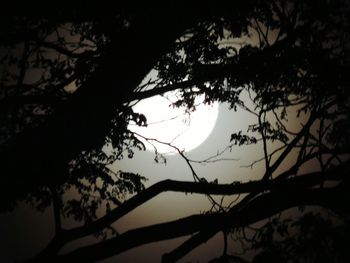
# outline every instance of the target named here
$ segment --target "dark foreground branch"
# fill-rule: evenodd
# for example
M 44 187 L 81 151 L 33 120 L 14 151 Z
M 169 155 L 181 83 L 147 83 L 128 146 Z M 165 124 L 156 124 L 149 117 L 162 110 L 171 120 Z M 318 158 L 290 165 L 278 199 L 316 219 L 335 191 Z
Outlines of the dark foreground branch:
M 186 193 L 193 193 L 217 195 L 230 195 L 255 192 L 259 193 L 268 190 L 272 192 L 281 192 L 279 191 L 289 192 L 292 190 L 297 192 L 301 189 L 307 189 L 328 179 L 341 179 L 349 169 L 350 163 L 348 162 L 336 168 L 325 173 L 319 172 L 311 173 L 284 180 L 277 179 L 269 181 L 255 181 L 239 184 L 217 184 L 207 183 L 185 182 L 169 180 L 162 181 L 148 188 L 130 199 L 104 216 L 92 223 L 88 225 L 68 230 L 61 230 L 60 235 L 56 235 L 48 246 L 37 258 L 40 258 L 55 255 L 60 249 L 64 245 L 73 240 L 87 236 L 105 228 L 120 218 L 157 195 L 163 192 L 170 191 Z
M 195 215 L 174 221 L 140 228 L 128 231 L 119 236 L 106 241 L 80 248 L 72 252 L 49 259 L 58 262 L 71 262 L 75 260 L 89 262 L 100 260 L 116 255 L 122 252 L 138 246 L 153 242 L 165 240 L 197 233 L 201 233 L 195 235 L 178 248 L 164 257 L 163 262 L 175 262 L 197 246 L 202 243 L 222 229 L 240 227 L 246 226 L 272 216 L 289 208 L 302 205 L 317 205 L 329 208 L 339 212 L 339 208 L 350 200 L 350 194 L 345 188 L 339 187 L 328 189 L 322 189 L 300 190 L 294 189 L 271 192 L 260 196 L 254 199 L 243 208 L 238 210 L 234 207 L 227 213 L 219 213 Z

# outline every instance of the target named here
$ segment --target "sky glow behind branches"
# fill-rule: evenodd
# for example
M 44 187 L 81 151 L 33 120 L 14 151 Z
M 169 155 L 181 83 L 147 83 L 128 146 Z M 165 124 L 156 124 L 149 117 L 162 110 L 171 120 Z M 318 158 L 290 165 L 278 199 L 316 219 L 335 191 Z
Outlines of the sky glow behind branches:
M 185 107 L 176 108 L 171 105 L 177 100 L 175 92 L 169 92 L 163 96 L 157 96 L 143 100 L 133 107 L 134 111 L 146 115 L 148 127 L 140 127 L 133 124 L 129 125 L 130 130 L 149 139 L 155 139 L 162 142 L 171 144 L 181 150 L 189 151 L 194 149 L 206 140 L 214 128 L 218 114 L 218 104 L 207 105 L 203 103 L 204 96 L 197 97 L 195 101 L 196 109 L 191 112 L 186 111 Z M 147 140 L 140 138 L 145 144 L 147 150 L 154 151 L 155 146 L 160 153 L 172 154 L 176 153 L 176 150 L 167 145 L 159 143 L 154 140 Z

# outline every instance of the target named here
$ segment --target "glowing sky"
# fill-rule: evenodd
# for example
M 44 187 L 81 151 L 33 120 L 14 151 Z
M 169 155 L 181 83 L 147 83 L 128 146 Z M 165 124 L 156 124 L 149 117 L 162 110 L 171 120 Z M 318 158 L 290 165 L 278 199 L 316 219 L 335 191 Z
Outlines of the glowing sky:
M 161 96 L 155 96 L 141 101 L 133 107 L 133 111 L 144 114 L 147 119 L 148 127 L 142 127 L 130 124 L 129 129 L 147 138 L 156 139 L 162 142 L 169 143 L 182 151 L 184 150 L 187 152 L 196 148 L 207 139 L 215 126 L 218 113 L 218 104 L 216 103 L 209 105 L 203 103 L 204 97 L 203 95 L 196 98 L 195 103 L 196 107 L 195 111 L 186 111 L 186 107 L 174 107 L 172 104 L 177 101 L 176 92 L 169 92 Z M 171 153 L 175 154 L 176 150 L 166 145 L 153 140 L 147 141 L 143 138 L 140 138 L 144 143 L 147 149 L 153 151 L 155 146 L 160 153 Z

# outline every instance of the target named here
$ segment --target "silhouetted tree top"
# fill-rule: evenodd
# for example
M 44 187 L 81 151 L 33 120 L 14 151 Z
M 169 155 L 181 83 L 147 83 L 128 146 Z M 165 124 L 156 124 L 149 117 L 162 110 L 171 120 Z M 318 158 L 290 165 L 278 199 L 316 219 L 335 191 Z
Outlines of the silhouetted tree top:
M 176 7 L 167 9 L 155 8 L 140 10 L 121 8 L 112 13 L 84 14 L 75 9 L 65 12 L 59 9 L 53 16 L 21 15 L 0 17 L 0 172 L 2 176 L 0 196 L 1 211 L 13 210 L 18 201 L 26 200 L 41 210 L 52 203 L 56 209 L 55 219 L 57 234 L 42 256 L 54 257 L 64 244 L 78 238 L 104 230 L 122 216 L 164 190 L 220 195 L 248 194 L 241 202 L 216 212 L 180 219 L 176 221 L 133 230 L 103 242 L 59 256 L 56 260 L 85 259 L 98 260 L 146 243 L 193 234 L 191 238 L 176 250 L 164 256 L 164 261 L 173 262 L 220 231 L 233 231 L 274 215 L 288 208 L 311 204 L 325 207 L 343 215 L 349 211 L 341 205 L 349 202 L 347 173 L 350 137 L 349 106 L 350 39 L 349 8 L 347 1 L 323 1 L 314 4 L 310 1 L 240 1 L 233 7 L 214 7 L 209 4 L 197 9 Z M 195 110 L 194 99 L 204 93 L 206 103 L 227 102 L 234 111 L 239 107 L 253 114 L 257 119 L 247 129 L 231 135 L 231 147 L 254 144 L 263 148 L 265 168 L 259 181 L 234 185 L 209 184 L 201 181 L 193 170 L 195 182 L 165 181 L 146 189 L 143 184 L 145 179 L 142 175 L 110 170 L 109 165 L 123 158 L 132 158 L 136 149 L 145 150 L 145 146 L 134 133 L 128 130 L 128 123 L 145 126 L 148 122 L 142 113 L 133 112 L 132 105 L 137 101 L 174 90 L 178 90 L 179 98 L 174 106 L 185 105 L 190 110 Z M 295 132 L 288 129 L 288 114 L 291 109 L 305 117 L 302 128 Z M 61 229 L 60 214 L 85 222 L 83 227 L 70 230 Z M 299 169 L 310 160 L 318 160 L 320 169 L 312 173 L 300 175 Z M 60 196 L 73 187 L 82 198 L 63 203 Z M 296 160 L 286 171 L 280 172 L 285 159 L 294 151 L 298 152 Z M 145 83 L 144 79 L 153 68 L 158 76 Z M 249 94 L 253 109 L 241 98 L 243 93 Z M 106 216 L 97 219 L 96 210 L 104 208 Z M 268 143 L 278 143 L 279 148 L 269 152 Z M 336 181 L 336 186 L 322 188 L 329 180 Z M 260 249 L 265 246 L 261 240 L 254 245 Z M 130 199 L 124 201 L 126 194 L 136 194 Z M 112 148 L 111 154 L 103 151 L 103 147 Z M 191 165 L 185 153 L 178 152 Z M 98 199 L 89 198 L 94 193 Z

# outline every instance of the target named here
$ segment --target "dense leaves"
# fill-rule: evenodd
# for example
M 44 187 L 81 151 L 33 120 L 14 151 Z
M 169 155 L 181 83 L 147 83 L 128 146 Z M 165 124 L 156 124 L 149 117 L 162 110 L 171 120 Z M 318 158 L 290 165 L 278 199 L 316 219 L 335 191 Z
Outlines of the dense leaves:
M 350 258 L 349 252 L 346 245 L 349 241 L 349 226 L 347 220 L 342 220 L 338 218 L 333 218 L 323 214 L 311 212 L 307 212 L 298 218 L 293 219 L 282 219 L 275 218 L 259 229 L 255 235 L 255 239 L 253 242 L 253 249 L 262 249 L 261 255 L 256 257 L 256 262 L 260 262 L 258 258 L 265 261 L 269 254 L 274 256 L 279 262 L 347 262 Z

